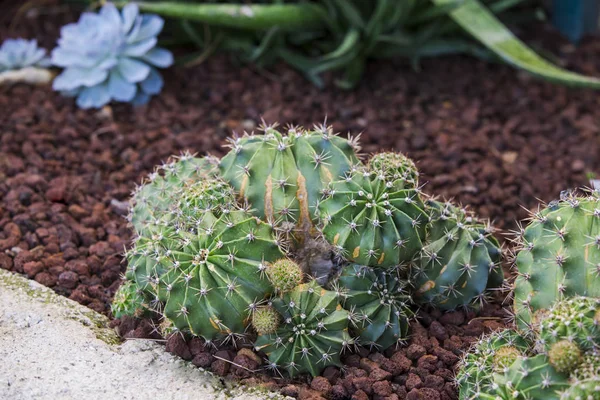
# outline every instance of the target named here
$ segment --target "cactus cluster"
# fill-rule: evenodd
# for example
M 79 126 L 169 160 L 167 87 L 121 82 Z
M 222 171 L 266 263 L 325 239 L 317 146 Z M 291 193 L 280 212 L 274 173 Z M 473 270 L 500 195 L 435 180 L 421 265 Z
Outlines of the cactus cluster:
M 515 258 L 515 265 L 518 275 L 514 283 L 514 311 L 518 326 L 524 328 L 531 325 L 535 311 L 546 309 L 559 299 L 579 295 L 594 297 L 600 297 L 600 193 L 593 191 L 586 196 L 578 196 L 570 192 L 563 193 L 560 200 L 552 202 L 545 208 L 531 215 L 531 221 L 527 227 L 521 231 L 518 238 L 518 252 Z
M 254 345 L 268 356 L 270 367 L 294 375 L 300 373 L 318 374 L 325 366 L 340 364 L 340 353 L 349 346 L 361 345 L 383 349 L 403 342 L 408 334 L 409 320 L 414 314 L 414 303 L 448 309 L 469 305 L 475 300 L 483 300 L 487 289 L 500 285 L 503 276 L 498 266 L 501 251 L 488 226 L 456 207 L 431 200 L 420 190 L 415 163 L 399 153 L 380 153 L 361 163 L 357 139 L 345 139 L 333 134 L 331 128 L 319 125 L 310 130 L 292 126 L 282 133 L 274 126 L 263 126 L 264 134 L 248 134 L 229 140 L 230 151 L 220 160 L 209 157 L 200 158 L 186 154 L 158 168 L 133 194 L 129 218 L 137 237 L 126 254 L 128 262 L 125 281 L 114 298 L 113 312 L 116 316 L 155 313 L 164 332 L 179 332 L 202 337 L 207 341 L 221 341 L 242 338 L 255 339 Z
M 586 297 L 575 297 L 557 301 L 545 315 L 529 331 L 519 332 L 508 330 L 494 333 L 478 342 L 468 354 L 462 359 L 457 376 L 461 400 L 472 399 L 529 399 L 533 400 L 560 399 L 596 399 L 598 395 L 597 390 L 589 390 L 600 383 L 600 357 L 597 352 L 597 344 L 600 337 L 595 319 L 600 312 L 600 300 Z

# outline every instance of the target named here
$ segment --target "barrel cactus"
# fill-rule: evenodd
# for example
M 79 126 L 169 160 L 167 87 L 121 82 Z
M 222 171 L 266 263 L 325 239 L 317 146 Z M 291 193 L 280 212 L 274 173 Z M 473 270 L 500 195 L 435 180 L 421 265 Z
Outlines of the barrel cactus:
M 128 255 L 129 267 L 127 272 L 128 278 L 136 283 L 160 312 L 179 330 L 212 340 L 244 333 L 252 311 L 257 303 L 269 295 L 273 289 L 264 275 L 267 262 L 282 258 L 283 254 L 271 227 L 242 210 L 235 210 L 218 218 L 209 212 L 197 223 L 194 232 L 176 229 L 166 226 L 150 237 L 140 237 Z
M 344 268 L 336 282 L 335 286 L 343 295 L 342 303 L 345 309 L 350 311 L 353 321 L 351 329 L 356 335 L 361 345 L 384 349 L 404 341 L 408 335 L 409 319 L 414 315 L 410 307 L 412 303 L 406 281 L 401 279 L 399 271 L 395 270 L 378 270 L 356 264 L 351 264 Z
M 342 138 L 334 134 L 329 126 L 317 126 L 312 130 L 296 127 L 289 128 L 286 135 L 280 132 L 273 126 L 264 126 L 264 135 L 248 135 L 230 140 L 230 152 L 220 161 L 220 171 L 223 177 L 239 193 L 239 197 L 250 204 L 257 217 L 277 224 L 290 223 L 294 226 L 307 228 L 316 220 L 315 213 L 318 204 L 328 183 L 340 178 L 347 171 L 359 161 L 356 155 L 358 148 L 356 141 Z
M 332 183 L 327 193 L 327 198 L 319 204 L 319 211 L 323 225 L 322 230 L 326 239 L 335 246 L 343 257 L 352 262 L 373 267 L 392 268 L 400 264 L 407 264 L 422 249 L 422 240 L 425 236 L 425 226 L 427 218 L 419 191 L 409 185 L 402 179 L 388 179 L 388 175 L 380 171 L 359 167 L 347 173 L 345 178 Z
M 147 308 L 147 307 L 144 303 L 144 299 L 138 286 L 132 281 L 125 279 L 115 294 L 111 307 L 111 312 L 115 318 L 120 318 L 124 316 L 133 316 L 140 317 Z
M 137 187 L 132 196 L 128 219 L 137 234 L 142 234 L 165 217 L 168 211 L 174 208 L 179 201 L 186 183 L 214 177 L 217 170 L 217 161 L 212 157 L 197 158 L 187 152 L 160 166 L 151 174 L 147 177 L 141 185 Z
M 519 239 L 519 250 L 514 263 L 519 273 L 514 284 L 514 311 L 518 325 L 523 328 L 531 325 L 534 313 L 538 310 L 549 308 L 556 300 L 577 295 L 596 297 L 600 296 L 600 192 L 594 191 L 585 196 L 578 196 L 570 192 L 563 193 L 560 200 L 551 202 L 544 210 L 533 213 L 529 224 L 521 233 Z
M 413 264 L 411 269 L 416 290 L 414 300 L 420 304 L 431 304 L 443 310 L 453 309 L 460 306 L 466 306 L 475 301 L 485 300 L 486 289 L 500 287 L 503 282 L 503 274 L 500 264 L 502 252 L 497 241 L 492 235 L 493 230 L 490 225 L 479 221 L 463 209 L 458 208 L 447 202 L 443 203 L 430 199 L 427 203 L 431 221 L 428 225 L 428 238 L 421 251 L 420 256 Z
M 568 380 L 568 376 L 558 371 L 551 366 L 547 357 L 543 353 L 535 356 L 518 358 L 504 373 L 495 375 L 494 384 L 494 388 L 485 396 L 481 399 L 524 400 L 532 399 L 543 400 L 558 400 L 560 397 L 560 392 L 568 388 L 570 384 Z
M 348 312 L 341 309 L 336 292 L 324 290 L 314 281 L 297 286 L 294 290 L 273 299 L 272 306 L 281 314 L 281 323 L 275 333 L 259 335 L 255 343 L 255 348 L 267 354 L 271 368 L 282 369 L 288 372 L 292 376 L 302 373 L 307 372 L 314 376 L 318 375 L 324 368 L 330 365 L 341 366 L 340 355 L 343 350 L 353 342 L 348 333 Z

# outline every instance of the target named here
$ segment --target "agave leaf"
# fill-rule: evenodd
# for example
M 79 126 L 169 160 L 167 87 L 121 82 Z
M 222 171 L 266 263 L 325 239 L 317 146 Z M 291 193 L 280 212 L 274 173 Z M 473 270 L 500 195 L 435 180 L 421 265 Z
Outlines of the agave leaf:
M 466 31 L 506 62 L 529 73 L 547 80 L 571 86 L 581 86 L 595 88 L 600 88 L 600 79 L 589 77 L 562 69 L 543 59 L 525 44 L 516 37 L 487 9 L 478 0 L 431 0 L 438 5 L 457 4 L 461 5 L 449 13 L 450 17 Z

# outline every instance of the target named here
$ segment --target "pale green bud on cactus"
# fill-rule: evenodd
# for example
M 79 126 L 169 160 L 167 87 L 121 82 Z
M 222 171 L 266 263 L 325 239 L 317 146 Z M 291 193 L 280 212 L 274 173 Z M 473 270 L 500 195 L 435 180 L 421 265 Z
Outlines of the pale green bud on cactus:
M 405 187 L 402 180 L 393 181 L 387 179 L 383 173 L 362 168 L 354 168 L 344 179 L 334 182 L 330 187 L 327 198 L 318 205 L 323 226 L 322 230 L 325 237 L 343 257 L 352 262 L 368 266 L 389 268 L 412 260 L 422 247 L 422 240 L 425 236 L 425 226 L 427 218 L 418 189 Z
M 418 187 L 418 181 L 419 173 L 414 163 L 411 159 L 400 153 L 390 152 L 386 152 L 382 153 L 376 154 L 369 160 L 368 168 L 372 171 L 376 171 L 384 174 L 387 180 L 395 181 L 400 180 L 404 181 L 406 186 L 415 188 Z
M 583 351 L 589 350 L 600 347 L 600 329 L 599 322 L 596 318 L 597 314 L 600 310 L 600 299 L 580 296 L 557 301 L 545 314 L 544 318 L 539 321 L 539 342 L 547 350 L 555 343 L 563 340 L 567 340 L 573 342 Z
M 494 355 L 492 363 L 494 372 L 498 373 L 502 373 L 513 364 L 516 359 L 523 356 L 523 352 L 516 347 L 507 345 L 499 348 Z
M 332 365 L 341 366 L 340 353 L 348 346 L 352 344 L 352 340 L 347 332 L 349 319 L 348 312 L 342 309 L 335 292 L 326 290 L 320 287 L 315 281 L 300 285 L 293 290 L 273 299 L 271 304 L 281 315 L 281 324 L 275 333 L 259 336 L 255 343 L 255 348 L 266 353 L 269 359 L 269 367 L 276 370 L 283 369 L 292 376 L 302 373 L 307 372 L 314 376 L 318 375 L 325 367 Z
M 485 393 L 493 394 L 495 390 L 494 373 L 503 373 L 508 371 L 510 359 L 514 361 L 519 357 L 525 357 L 531 349 L 531 344 L 524 338 L 516 332 L 511 330 L 503 330 L 483 337 L 466 352 L 459 364 L 456 379 L 459 389 L 459 400 L 482 399 L 494 399 L 494 397 L 486 397 Z
M 111 307 L 111 312 L 115 318 L 120 318 L 124 316 L 129 316 L 140 317 L 147 307 L 144 304 L 144 299 L 139 292 L 140 290 L 138 286 L 133 281 L 125 279 L 115 294 Z
M 250 204 L 256 216 L 279 225 L 285 222 L 304 228 L 310 227 L 316 218 L 315 213 L 317 206 L 328 183 L 338 179 L 359 161 L 355 153 L 358 149 L 357 141 L 351 139 L 347 140 L 333 134 L 330 127 L 316 126 L 312 131 L 291 127 L 285 135 L 276 130 L 276 126 L 263 127 L 264 135 L 248 135 L 230 140 L 231 151 L 220 161 L 220 170 L 223 178 L 232 185 L 242 199 Z
M 565 340 L 561 340 L 551 345 L 548 351 L 548 356 L 550 363 L 557 371 L 569 374 L 577 368 L 582 361 L 582 351 L 576 343 Z
M 215 178 L 191 180 L 185 183 L 181 189 L 173 192 L 174 198 L 172 207 L 167 210 L 167 213 L 171 215 L 171 220 L 170 224 L 175 224 L 181 229 L 189 230 L 194 228 L 197 223 L 202 220 L 205 214 L 210 212 L 216 217 L 226 214 L 238 208 L 236 203 L 234 191 L 230 186 L 219 178 Z
M 480 222 L 467 212 L 456 207 L 449 203 L 441 203 L 430 199 L 426 204 L 430 215 L 428 238 L 421 251 L 420 257 L 411 265 L 412 280 L 416 290 L 414 300 L 420 304 L 430 304 L 444 310 L 452 309 L 475 302 L 486 302 L 486 289 L 492 289 L 501 286 L 503 282 L 503 274 L 500 264 L 502 253 L 498 242 L 492 235 L 493 230 L 489 224 Z
M 261 306 L 256 309 L 252 314 L 252 325 L 257 333 L 260 335 L 266 335 L 275 333 L 280 323 L 280 314 L 275 310 L 271 307 L 267 306 Z
M 355 264 L 351 264 L 343 269 L 334 286 L 341 296 L 344 308 L 349 311 L 352 321 L 350 328 L 357 335 L 361 345 L 384 349 L 403 342 L 407 337 L 409 326 L 409 319 L 414 315 L 410 308 L 412 304 L 411 298 L 407 289 L 407 282 L 401 279 L 398 270 L 376 270 L 372 268 Z
M 186 153 L 159 167 L 145 179 L 141 186 L 138 186 L 132 196 L 128 219 L 133 226 L 137 234 L 143 234 L 152 226 L 163 217 L 166 212 L 179 200 L 179 195 L 186 182 L 213 177 L 218 170 L 217 165 L 219 160 L 209 157 L 198 158 Z
M 283 258 L 267 265 L 266 274 L 273 287 L 277 293 L 284 293 L 293 289 L 301 283 L 303 279 L 303 273 L 299 265 L 290 259 Z
M 600 296 L 600 194 L 596 190 L 585 197 L 578 197 L 570 193 L 562 193 L 560 201 L 551 202 L 547 208 L 532 214 L 531 223 L 521 232 L 519 250 L 514 263 L 519 272 L 514 285 L 514 310 L 519 328 L 524 328 L 531 324 L 533 313 L 539 309 L 549 308 L 556 300 L 577 295 L 596 297 Z

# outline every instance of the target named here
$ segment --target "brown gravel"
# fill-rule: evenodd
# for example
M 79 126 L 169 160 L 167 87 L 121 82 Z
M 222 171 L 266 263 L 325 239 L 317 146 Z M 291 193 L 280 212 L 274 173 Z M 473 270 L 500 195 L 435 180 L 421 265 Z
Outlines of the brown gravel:
M 336 131 L 361 133 L 365 154 L 387 148 L 403 152 L 415 159 L 427 184 L 425 190 L 467 204 L 505 230 L 515 229 L 517 221 L 527 216 L 522 207 L 535 208 L 539 199 L 546 201 L 556 198 L 561 190 L 587 184 L 587 173 L 600 173 L 600 101 L 596 92 L 559 87 L 534 80 L 507 67 L 459 57 L 424 60 L 418 73 L 403 63 L 371 64 L 362 85 L 353 93 L 332 88 L 320 92 L 289 68 L 278 66 L 269 73 L 236 66 L 220 55 L 193 69 L 174 69 L 165 73 L 166 85 L 163 94 L 141 109 L 119 105 L 96 111 L 77 110 L 72 100 L 60 97 L 47 87 L 0 87 L 0 268 L 21 273 L 90 308 L 108 314 L 110 301 L 125 267 L 121 254 L 132 238 L 123 216 L 133 186 L 157 164 L 182 151 L 222 154 L 220 146 L 231 131 L 253 130 L 261 120 L 308 125 L 328 119 Z M 203 368 L 210 368 L 216 373 L 303 399 L 456 399 L 452 372 L 460 354 L 483 332 L 502 327 L 502 321 L 473 319 L 474 315 L 461 311 L 446 314 L 421 312 L 406 346 L 381 353 L 361 352 L 344 356 L 345 369 L 327 368 L 319 378 L 290 381 L 264 372 L 263 359 L 244 347 L 217 349 L 206 347 L 201 339 L 168 338 L 167 349 Z M 567 67 L 600 76 L 600 39 L 587 39 L 576 52 L 543 28 L 538 30 L 546 47 L 555 51 Z M 55 8 L 22 23 L 9 35 L 10 18 L 0 17 L 0 39 L 17 36 L 36 37 L 49 47 L 56 38 L 59 25 L 74 17 L 62 8 Z M 122 319 L 113 323 L 123 338 L 160 338 L 151 322 Z M 504 311 L 492 304 L 479 315 L 499 318 Z

